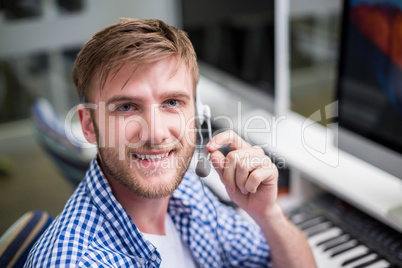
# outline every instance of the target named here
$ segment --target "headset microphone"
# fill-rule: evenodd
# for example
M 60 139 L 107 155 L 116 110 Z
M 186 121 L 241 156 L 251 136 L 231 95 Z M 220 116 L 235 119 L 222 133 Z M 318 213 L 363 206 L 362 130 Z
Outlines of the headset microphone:
M 201 177 L 207 177 L 209 174 L 211 169 L 210 160 L 209 162 L 210 151 L 206 157 L 202 157 L 198 160 L 195 171 L 198 176 Z
M 197 126 L 201 140 L 200 144 L 203 144 L 203 136 L 201 130 L 202 125 L 205 121 L 207 123 L 209 140 L 213 139 L 212 138 L 211 121 L 211 114 L 210 107 L 201 103 L 198 91 L 197 92 L 196 102 L 197 116 Z M 211 152 L 208 152 L 207 156 L 201 157 L 199 159 L 196 166 L 195 173 L 200 177 L 207 177 L 210 173 L 211 169 L 210 156 Z M 225 157 L 232 149 L 228 145 L 224 145 L 218 149 Z
M 201 130 L 202 124 L 206 121 L 208 130 L 208 137 L 210 141 L 212 139 L 211 120 L 211 113 L 209 105 L 203 105 L 200 99 L 199 93 L 197 90 L 196 97 L 196 102 L 197 124 L 197 129 L 198 129 L 201 141 L 200 144 L 203 144 L 203 136 Z M 207 156 L 201 157 L 199 159 L 196 166 L 195 173 L 200 177 L 207 177 L 210 173 L 211 169 L 210 156 L 211 152 L 208 152 Z M 218 149 L 225 157 L 232 149 L 228 145 L 224 145 Z
M 210 156 L 210 152 L 209 151 L 207 155 L 208 156 L 199 158 L 198 162 L 197 163 L 195 171 L 198 176 L 201 177 L 207 177 L 209 174 L 211 169 L 210 160 L 209 161 Z M 226 157 L 228 153 L 232 151 L 232 150 L 228 145 L 224 145 L 217 150 L 219 151 Z
M 210 158 L 210 153 L 209 151 L 207 155 L 208 156 L 199 158 L 199 159 L 196 166 L 195 173 L 200 177 L 206 177 L 210 174 L 211 166 L 209 156 Z M 208 128 L 208 133 L 209 139 L 210 141 L 212 137 L 211 130 L 210 115 L 210 111 L 208 106 L 204 106 L 204 111 L 203 116 L 205 116 Z M 203 141 L 203 137 L 201 131 L 201 126 L 199 126 L 199 130 L 200 134 L 201 144 L 203 144 L 202 139 Z

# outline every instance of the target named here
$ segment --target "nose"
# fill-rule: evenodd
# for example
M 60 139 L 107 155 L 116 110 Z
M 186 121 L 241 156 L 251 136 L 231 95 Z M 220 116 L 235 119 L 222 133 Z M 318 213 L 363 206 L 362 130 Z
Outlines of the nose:
M 147 113 L 146 118 L 147 127 L 142 128 L 141 135 L 140 139 L 152 146 L 163 144 L 168 140 L 169 136 L 169 125 L 173 125 L 171 124 L 175 122 L 168 122 L 167 118 L 164 115 L 163 111 L 156 106 L 151 108 L 150 112 Z

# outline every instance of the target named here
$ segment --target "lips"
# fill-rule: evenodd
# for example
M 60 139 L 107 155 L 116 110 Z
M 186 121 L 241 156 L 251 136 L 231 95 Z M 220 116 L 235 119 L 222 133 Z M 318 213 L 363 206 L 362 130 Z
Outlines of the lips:
M 136 158 L 140 160 L 153 161 L 159 161 L 164 159 L 168 157 L 170 153 L 170 150 L 169 152 L 158 154 L 145 154 L 133 153 L 133 154 Z

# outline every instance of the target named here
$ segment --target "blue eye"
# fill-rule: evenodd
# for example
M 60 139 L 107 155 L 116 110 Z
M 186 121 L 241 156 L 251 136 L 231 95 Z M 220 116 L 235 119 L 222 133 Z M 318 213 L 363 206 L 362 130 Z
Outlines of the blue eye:
M 131 111 L 131 110 L 135 109 L 134 106 L 133 106 L 129 104 L 124 104 L 120 106 L 119 106 L 118 110 L 122 111 L 123 112 Z
M 176 107 L 180 105 L 180 102 L 177 100 L 168 100 L 165 105 L 168 107 Z

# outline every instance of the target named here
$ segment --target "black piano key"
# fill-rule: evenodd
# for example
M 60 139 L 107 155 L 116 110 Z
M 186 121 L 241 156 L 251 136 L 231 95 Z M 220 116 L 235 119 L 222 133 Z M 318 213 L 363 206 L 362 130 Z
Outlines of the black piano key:
M 367 256 L 373 253 L 374 252 L 369 251 L 368 252 L 357 256 L 350 259 L 344 261 L 341 265 L 344 266 L 348 265 Z
M 344 245 L 348 243 L 350 243 L 351 240 L 349 239 L 345 240 L 341 240 L 337 241 L 336 242 L 331 244 L 332 245 L 329 245 L 323 249 L 324 253 L 326 251 L 328 251 L 342 245 Z
M 317 230 L 313 232 L 309 233 L 308 237 L 310 238 L 314 236 L 322 233 L 327 231 L 329 228 L 324 229 L 318 230 Z
M 322 241 L 319 241 L 316 245 L 316 246 L 320 246 L 325 244 L 327 243 L 331 243 L 331 242 L 336 240 L 340 238 L 338 237 L 340 237 L 346 234 L 342 233 L 341 233 L 337 235 L 326 239 Z
M 339 245 L 339 243 L 344 242 L 350 241 L 351 239 L 350 235 L 346 234 L 342 234 L 337 236 L 326 240 L 318 243 L 317 246 L 319 246 L 324 245 L 325 247 L 326 248 L 331 246 L 335 244 Z
M 318 234 L 328 230 L 329 229 L 333 227 L 333 224 L 330 222 L 324 222 L 312 227 L 308 228 L 310 229 L 304 230 L 304 232 L 308 238 Z
M 361 264 L 353 267 L 354 268 L 363 268 L 375 263 L 381 260 L 381 258 L 379 257 L 377 257 L 371 260 Z
M 357 245 L 357 241 L 356 243 L 350 246 L 337 251 L 330 255 L 331 258 L 341 254 L 350 250 L 356 247 Z
M 318 216 L 304 221 L 298 224 L 297 225 L 298 228 L 302 230 L 305 230 L 311 227 L 319 224 L 327 220 L 322 216 Z
M 296 214 L 289 216 L 289 219 L 296 225 L 300 224 L 305 221 L 311 219 L 311 215 L 310 215 L 307 213 L 296 213 Z

